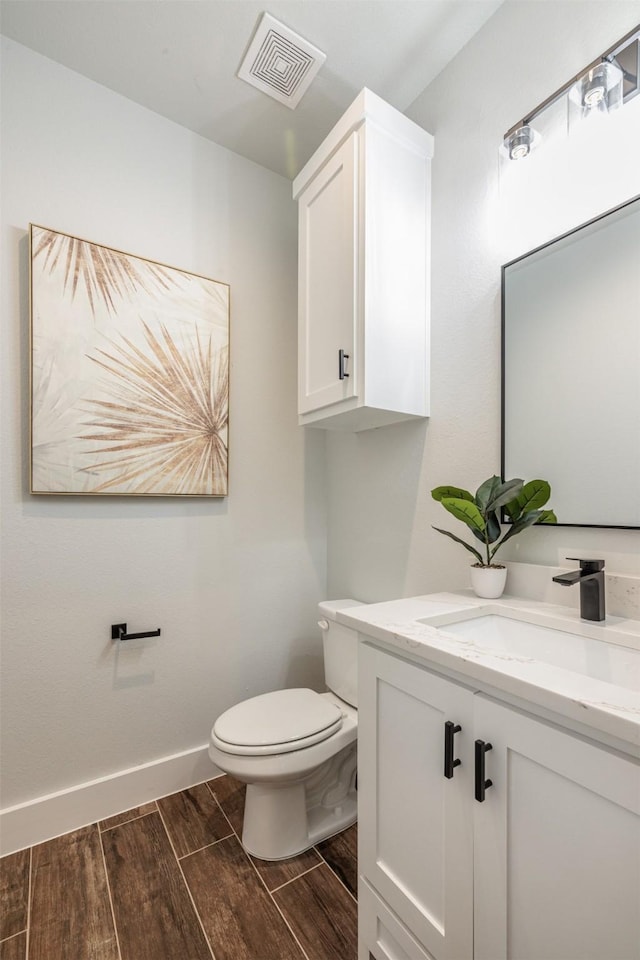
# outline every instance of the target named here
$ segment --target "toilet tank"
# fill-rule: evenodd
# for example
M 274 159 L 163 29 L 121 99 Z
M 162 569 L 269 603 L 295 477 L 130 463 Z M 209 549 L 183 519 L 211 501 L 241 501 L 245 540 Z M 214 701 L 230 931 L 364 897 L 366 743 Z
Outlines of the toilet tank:
M 343 600 L 321 602 L 318 606 L 320 616 L 319 625 L 322 631 L 323 641 L 325 681 L 329 689 L 341 699 L 357 708 L 357 668 L 358 636 L 357 631 L 336 622 L 336 611 L 363 605 L 359 601 L 345 599 Z

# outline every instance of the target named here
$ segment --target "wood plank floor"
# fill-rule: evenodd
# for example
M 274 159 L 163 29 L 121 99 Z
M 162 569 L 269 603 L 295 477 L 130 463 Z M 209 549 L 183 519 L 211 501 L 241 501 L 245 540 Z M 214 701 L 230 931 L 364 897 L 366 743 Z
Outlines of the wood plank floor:
M 273 863 L 247 856 L 240 843 L 245 787 L 226 775 L 31 848 L 0 859 L 0 960 L 356 960 L 357 952 L 357 825 L 290 860 Z

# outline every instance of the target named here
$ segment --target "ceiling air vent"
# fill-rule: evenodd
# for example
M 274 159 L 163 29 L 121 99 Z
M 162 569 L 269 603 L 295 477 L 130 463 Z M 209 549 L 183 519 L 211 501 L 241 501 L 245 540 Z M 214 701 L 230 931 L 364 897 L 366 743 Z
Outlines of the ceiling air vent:
M 238 71 L 238 77 L 292 109 L 296 107 L 326 58 L 324 53 L 285 26 L 267 13 L 264 13 L 245 57 Z

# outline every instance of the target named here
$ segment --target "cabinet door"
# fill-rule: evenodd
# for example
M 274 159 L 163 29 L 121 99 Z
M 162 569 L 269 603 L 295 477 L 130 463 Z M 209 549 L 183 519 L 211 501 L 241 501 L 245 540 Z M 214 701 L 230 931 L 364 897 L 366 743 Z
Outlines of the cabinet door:
M 492 744 L 492 750 L 485 755 L 486 777 L 492 780 L 483 802 L 474 803 L 475 854 L 475 960 L 638 960 L 640 956 L 640 767 L 636 762 L 477 695 L 475 717 L 477 736 Z
M 358 135 L 355 131 L 329 160 L 299 198 L 299 413 L 306 413 L 357 395 L 357 359 L 354 354 L 355 344 L 355 330 L 358 308 L 357 244 L 358 238 Z M 345 355 L 340 378 L 340 350 Z
M 427 953 L 407 929 L 389 909 L 386 904 L 361 876 L 358 887 L 358 925 L 359 929 L 358 960 L 433 960 L 432 955 Z
M 422 946 L 437 960 L 466 960 L 472 953 L 472 806 L 473 772 L 470 758 L 473 752 L 472 722 L 473 692 L 380 650 L 361 643 L 359 666 L 359 869 Z M 450 779 L 444 777 L 445 721 L 462 727 L 454 736 L 455 758 L 463 758 Z

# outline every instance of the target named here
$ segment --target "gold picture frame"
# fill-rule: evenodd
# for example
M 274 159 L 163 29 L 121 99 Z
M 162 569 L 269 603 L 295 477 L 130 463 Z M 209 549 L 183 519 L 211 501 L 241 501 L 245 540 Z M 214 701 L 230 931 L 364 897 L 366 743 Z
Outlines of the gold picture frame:
M 31 494 L 222 497 L 228 494 L 229 331 L 230 285 L 40 226 L 30 224 L 31 403 Z

